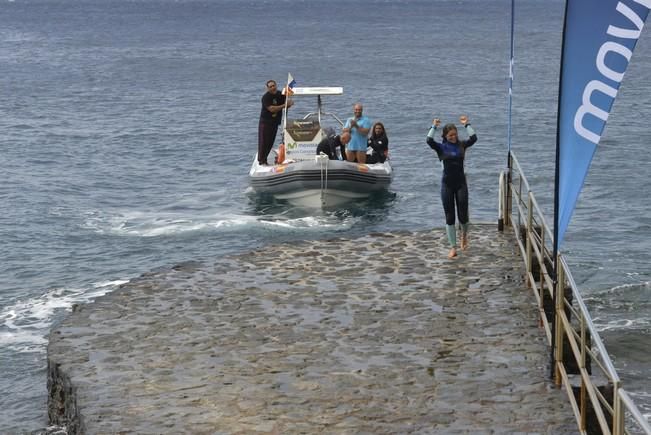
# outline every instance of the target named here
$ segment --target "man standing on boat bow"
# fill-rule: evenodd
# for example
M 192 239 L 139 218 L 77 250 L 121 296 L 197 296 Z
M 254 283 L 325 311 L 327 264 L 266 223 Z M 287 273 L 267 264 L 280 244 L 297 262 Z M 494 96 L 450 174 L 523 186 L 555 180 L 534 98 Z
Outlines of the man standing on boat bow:
M 278 90 L 275 80 L 268 80 L 266 84 L 267 91 L 263 96 L 261 100 L 262 106 L 260 115 L 258 135 L 258 152 L 257 157 L 259 165 L 267 165 L 267 158 L 273 146 L 277 133 L 277 131 L 282 119 L 282 112 L 286 104 L 288 109 L 293 105 L 293 101 L 289 99 Z

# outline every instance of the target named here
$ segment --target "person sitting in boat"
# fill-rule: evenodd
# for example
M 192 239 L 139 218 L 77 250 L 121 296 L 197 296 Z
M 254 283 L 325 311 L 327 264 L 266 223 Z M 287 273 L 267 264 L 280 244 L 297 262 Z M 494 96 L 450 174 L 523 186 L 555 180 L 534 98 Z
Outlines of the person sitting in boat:
M 376 122 L 373 126 L 371 132 L 372 132 L 367 142 L 368 147 L 372 148 L 372 154 L 367 155 L 366 162 L 370 164 L 377 163 L 384 163 L 388 156 L 388 146 L 389 142 L 384 125 L 380 122 Z
M 345 131 L 338 135 L 332 135 L 325 138 L 319 143 L 316 150 L 316 154 L 318 155 L 322 153 L 328 155 L 330 160 L 338 160 L 337 152 L 337 148 L 341 149 L 340 150 L 341 156 L 344 161 L 346 158 L 345 146 L 349 143 L 351 139 L 351 135 L 349 131 Z

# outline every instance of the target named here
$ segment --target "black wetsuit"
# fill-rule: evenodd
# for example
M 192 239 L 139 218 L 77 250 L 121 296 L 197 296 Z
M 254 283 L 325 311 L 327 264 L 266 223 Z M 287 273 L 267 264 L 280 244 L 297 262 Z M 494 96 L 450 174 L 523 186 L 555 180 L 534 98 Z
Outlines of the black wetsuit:
M 437 154 L 439 158 L 443 163 L 443 172 L 441 184 L 441 197 L 446 218 L 446 225 L 455 225 L 455 202 L 459 220 L 461 224 L 465 224 L 469 221 L 468 212 L 468 191 L 464 169 L 464 159 L 465 151 L 477 141 L 477 137 L 471 129 L 472 133 L 466 141 L 458 140 L 456 144 L 451 143 L 444 139 L 440 144 L 428 135 L 427 143 Z
M 317 156 L 322 152 L 328 155 L 330 160 L 338 160 L 336 150 L 338 146 L 341 150 L 342 159 L 346 160 L 345 147 L 341 142 L 340 135 L 333 135 L 325 138 L 318 144 L 316 151 Z
M 373 149 L 372 155 L 367 156 L 366 163 L 372 164 L 375 163 L 383 163 L 386 159 L 386 153 L 388 149 L 389 140 L 385 133 L 378 137 L 371 136 L 368 140 L 366 144 Z
M 282 118 L 282 111 L 272 113 L 266 107 L 285 104 L 286 97 L 279 91 L 274 93 L 266 92 L 261 99 L 262 106 L 260 116 L 258 138 L 258 162 L 261 164 L 266 164 L 268 155 L 273 147 L 279 125 Z

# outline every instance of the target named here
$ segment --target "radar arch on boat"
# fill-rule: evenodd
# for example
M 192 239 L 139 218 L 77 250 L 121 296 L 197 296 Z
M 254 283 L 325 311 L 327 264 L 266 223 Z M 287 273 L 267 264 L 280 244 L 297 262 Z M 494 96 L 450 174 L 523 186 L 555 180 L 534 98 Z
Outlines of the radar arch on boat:
M 303 96 L 326 95 L 343 95 L 343 87 L 296 87 L 291 91 L 293 91 L 292 96 Z

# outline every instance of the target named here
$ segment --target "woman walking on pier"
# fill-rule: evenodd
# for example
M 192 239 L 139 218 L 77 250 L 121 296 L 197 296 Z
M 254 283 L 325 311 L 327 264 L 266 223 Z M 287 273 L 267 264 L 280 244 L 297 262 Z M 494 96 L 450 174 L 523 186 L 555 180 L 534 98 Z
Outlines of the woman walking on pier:
M 441 185 L 441 197 L 446 219 L 446 231 L 450 247 L 448 258 L 455 258 L 457 254 L 455 219 L 455 202 L 456 210 L 461 227 L 461 237 L 460 244 L 462 250 L 466 250 L 469 244 L 468 239 L 468 191 L 464 169 L 464 158 L 466 150 L 477 141 L 477 137 L 466 116 L 462 114 L 460 121 L 467 131 L 469 137 L 466 141 L 459 140 L 456 125 L 447 123 L 442 129 L 442 143 L 437 142 L 434 138 L 440 126 L 440 119 L 435 118 L 427 136 L 427 143 L 437 154 L 443 165 L 443 171 Z

